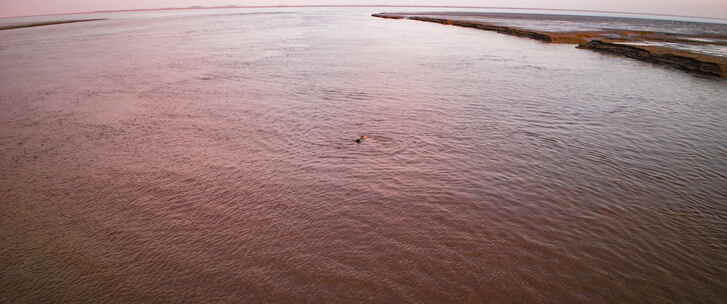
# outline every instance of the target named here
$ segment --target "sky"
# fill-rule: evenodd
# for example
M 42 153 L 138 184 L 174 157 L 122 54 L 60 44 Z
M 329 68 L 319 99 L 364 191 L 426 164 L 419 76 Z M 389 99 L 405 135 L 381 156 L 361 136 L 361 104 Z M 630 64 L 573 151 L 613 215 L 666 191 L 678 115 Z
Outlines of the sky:
M 53 14 L 102 10 L 144 9 L 155 8 L 200 6 L 253 5 L 342 5 L 346 4 L 365 5 L 438 5 L 504 7 L 596 10 L 643 13 L 664 14 L 718 18 L 727 19 L 727 0 L 478 0 L 339 0 L 255 0 L 249 1 L 231 0 L 74 0 L 0 0 L 0 17 Z

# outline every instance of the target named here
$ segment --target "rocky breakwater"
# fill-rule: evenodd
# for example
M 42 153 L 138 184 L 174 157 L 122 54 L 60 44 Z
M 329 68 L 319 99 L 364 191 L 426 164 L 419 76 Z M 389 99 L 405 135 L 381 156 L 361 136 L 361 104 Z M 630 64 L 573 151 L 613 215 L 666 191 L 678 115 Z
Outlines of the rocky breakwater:
M 612 43 L 598 40 L 592 40 L 578 45 L 578 48 L 623 56 L 630 58 L 653 63 L 667 65 L 674 67 L 678 69 L 696 73 L 727 78 L 727 65 L 724 60 L 711 56 L 670 49 L 662 47 L 629 45 L 616 43 Z
M 431 14 L 378 13 L 371 16 L 375 17 L 393 19 L 406 19 L 487 30 L 509 35 L 528 38 L 548 43 L 555 43 L 576 44 L 578 48 L 616 55 L 661 65 L 667 65 L 677 69 L 704 75 L 727 78 L 727 57 L 718 56 L 691 51 L 680 47 L 686 44 L 690 47 L 716 43 L 727 47 L 727 39 L 715 39 L 721 42 L 699 42 L 703 41 L 712 41 L 697 35 L 679 35 L 656 32 L 616 29 L 583 31 L 550 31 L 536 30 L 513 26 L 502 25 L 502 15 L 497 15 L 498 24 L 487 22 L 489 16 L 478 16 L 474 19 L 472 15 L 460 16 L 447 13 Z
M 462 20 L 436 17 L 412 15 L 412 16 L 382 13 L 380 14 L 373 14 L 374 17 L 393 19 L 407 19 L 427 22 L 431 22 L 449 25 L 474 28 L 482 30 L 492 31 L 510 35 L 529 38 L 546 42 L 553 42 L 553 39 L 548 35 L 541 32 L 522 29 L 513 27 L 503 26 L 476 21 Z

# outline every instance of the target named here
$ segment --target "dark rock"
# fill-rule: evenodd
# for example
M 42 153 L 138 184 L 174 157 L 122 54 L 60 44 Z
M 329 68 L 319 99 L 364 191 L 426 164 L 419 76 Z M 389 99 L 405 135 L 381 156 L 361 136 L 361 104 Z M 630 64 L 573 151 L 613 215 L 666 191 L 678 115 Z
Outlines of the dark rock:
M 721 77 L 723 73 L 719 64 L 700 60 L 696 58 L 667 53 L 663 54 L 658 54 L 640 47 L 615 43 L 610 43 L 597 40 L 593 40 L 579 45 L 578 48 L 619 55 L 643 61 L 664 65 L 668 65 L 679 69 L 702 74 Z

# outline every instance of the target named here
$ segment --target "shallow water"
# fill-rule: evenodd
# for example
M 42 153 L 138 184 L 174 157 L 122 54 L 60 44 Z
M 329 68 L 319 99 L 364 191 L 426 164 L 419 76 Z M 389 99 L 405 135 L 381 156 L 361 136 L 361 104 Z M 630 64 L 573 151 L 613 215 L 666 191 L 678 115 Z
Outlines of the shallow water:
M 204 14 L 123 14 L 106 21 L 0 31 L 0 245 L 0 302 L 165 302 L 572 303 L 719 303 L 727 297 L 727 139 L 726 82 L 636 61 L 477 30 L 421 22 L 372 18 L 377 9 L 222 10 Z M 360 145 L 352 141 L 362 134 L 372 137 Z
M 542 31 L 555 32 L 597 31 L 610 30 L 645 31 L 683 35 L 718 35 L 722 36 L 727 34 L 727 20 L 694 19 L 674 17 L 670 19 L 663 17 L 659 19 L 650 19 L 658 16 L 628 16 L 611 14 L 598 16 L 586 15 L 568 15 L 550 12 L 526 13 L 473 12 L 446 12 L 433 12 L 417 13 L 417 15 L 425 15 L 436 16 L 444 14 L 449 18 L 462 20 L 481 21 L 506 26 L 523 28 Z

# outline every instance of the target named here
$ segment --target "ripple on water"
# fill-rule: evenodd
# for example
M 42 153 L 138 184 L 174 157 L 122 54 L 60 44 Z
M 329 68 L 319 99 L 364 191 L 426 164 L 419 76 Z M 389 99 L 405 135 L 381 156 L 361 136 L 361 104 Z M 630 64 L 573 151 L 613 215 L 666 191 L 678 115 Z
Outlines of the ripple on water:
M 4 279 L 0 281 L 0 297 L 23 302 L 46 302 L 61 295 L 71 303 L 90 297 L 102 302 L 144 302 L 151 298 L 164 302 L 354 302 L 411 303 L 488 302 L 640 303 L 647 299 L 662 303 L 719 303 L 725 296 L 725 261 L 727 157 L 723 82 L 577 50 L 486 32 L 370 18 L 370 9 L 291 8 L 292 14 L 218 14 L 214 9 L 177 18 L 143 15 L 104 22 L 0 32 L 2 76 L 0 94 L 0 164 L 1 238 L 9 245 L 0 250 Z M 370 138 L 359 144 L 353 141 L 364 134 Z

